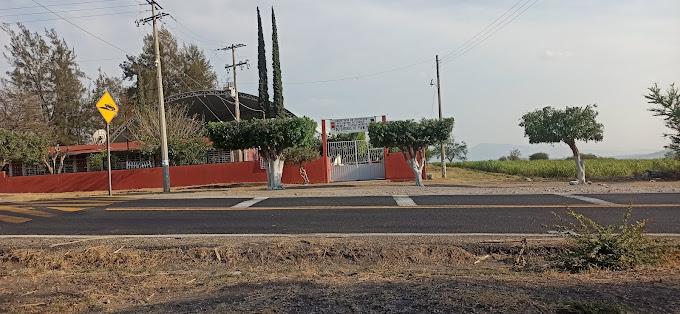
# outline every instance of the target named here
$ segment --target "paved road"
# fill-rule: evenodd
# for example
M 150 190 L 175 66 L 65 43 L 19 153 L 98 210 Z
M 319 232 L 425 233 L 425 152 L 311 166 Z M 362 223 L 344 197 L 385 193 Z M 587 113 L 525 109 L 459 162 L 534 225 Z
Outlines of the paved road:
M 559 221 L 554 214 L 564 215 L 569 208 L 579 211 L 604 224 L 619 222 L 629 204 L 633 204 L 633 219 L 648 219 L 648 231 L 654 233 L 680 233 L 680 193 L 660 194 L 553 195 L 472 195 L 339 197 L 259 198 L 155 199 L 100 198 L 60 200 L 22 204 L 0 203 L 0 234 L 7 235 L 29 234 L 99 235 L 120 234 L 265 234 L 342 233 L 547 233 Z M 3 220 L 3 216 L 17 219 Z

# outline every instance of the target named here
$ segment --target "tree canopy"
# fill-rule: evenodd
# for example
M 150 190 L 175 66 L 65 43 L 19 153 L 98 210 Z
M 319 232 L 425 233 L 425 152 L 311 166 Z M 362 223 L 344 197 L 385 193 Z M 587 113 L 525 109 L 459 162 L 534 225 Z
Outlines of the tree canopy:
M 649 104 L 657 105 L 655 107 L 648 109 L 656 116 L 663 117 L 666 127 L 673 131 L 673 133 L 664 134 L 672 142 L 665 147 L 668 148 L 675 152 L 675 156 L 680 156 L 680 92 L 675 84 L 671 84 L 664 94 L 656 83 L 655 85 L 649 88 L 649 94 L 645 95 L 645 97 L 648 101 Z
M 45 161 L 48 148 L 48 144 L 43 137 L 42 137 L 30 132 L 18 132 L 11 130 L 0 128 L 0 168 L 6 163 L 12 161 L 18 161 L 30 163 L 36 163 Z
M 521 117 L 521 121 L 519 125 L 525 129 L 525 136 L 529 138 L 530 143 L 553 143 L 564 142 L 568 144 L 573 143 L 577 140 L 586 142 L 591 141 L 602 141 L 604 125 L 596 121 L 598 113 L 595 109 L 597 105 L 588 105 L 584 107 L 567 107 L 563 110 L 557 109 L 549 106 L 527 113 Z
M 180 46 L 172 33 L 165 28 L 159 28 L 159 45 L 161 56 L 161 69 L 163 76 L 164 95 L 169 96 L 194 90 L 207 90 L 216 88 L 217 82 L 217 76 L 202 50 L 193 44 Z M 152 34 L 144 36 L 142 52 L 137 56 L 127 56 L 127 60 L 120 65 L 125 79 L 133 82 L 127 93 L 130 99 L 137 106 L 157 103 L 157 90 L 155 60 L 155 54 Z
M 32 97 L 36 102 L 39 109 L 33 119 L 42 122 L 47 128 L 49 132 L 34 132 L 46 136 L 52 144 L 68 145 L 86 142 L 94 128 L 95 117 L 89 117 L 82 114 L 91 105 L 84 101 L 85 89 L 80 80 L 86 77 L 75 61 L 76 55 L 73 49 L 53 30 L 46 30 L 43 34 L 36 32 L 32 32 L 22 24 L 18 24 L 16 29 L 4 28 L 9 35 L 9 42 L 5 47 L 6 52 L 4 56 L 9 64 L 8 77 L 2 80 L 4 87 L 14 95 L 21 97 Z M 20 98 L 15 97 L 11 100 L 19 102 Z
M 267 157 L 274 157 L 282 155 L 286 148 L 301 146 L 311 146 L 314 142 L 314 135 L 316 127 L 316 122 L 306 117 L 297 117 L 293 118 L 259 119 L 246 120 L 238 122 L 234 121 L 226 122 L 211 122 L 208 126 L 208 133 L 215 146 L 220 148 L 232 150 L 253 148 L 261 150 L 259 152 Z

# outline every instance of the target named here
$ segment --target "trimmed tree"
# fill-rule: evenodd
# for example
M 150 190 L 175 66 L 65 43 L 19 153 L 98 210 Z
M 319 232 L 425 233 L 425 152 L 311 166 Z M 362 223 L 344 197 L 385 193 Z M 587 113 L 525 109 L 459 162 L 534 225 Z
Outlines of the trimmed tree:
M 264 41 L 261 17 L 259 7 L 257 7 L 258 40 L 258 72 L 259 76 L 258 97 L 258 104 L 265 112 L 265 118 L 271 118 L 276 116 L 272 109 L 269 99 L 268 88 L 268 79 L 266 59 L 265 41 Z
M 314 136 L 316 128 L 316 122 L 306 117 L 258 119 L 241 121 L 219 122 L 211 122 L 208 126 L 208 134 L 215 147 L 231 150 L 247 149 L 251 148 L 258 149 L 260 155 L 266 163 L 267 179 L 267 185 L 270 190 L 283 189 L 281 181 L 285 159 L 285 150 L 291 148 L 312 146 L 314 142 Z
M 422 179 L 422 172 L 425 165 L 424 150 L 429 146 L 443 142 L 448 141 L 450 138 L 454 122 L 453 117 L 440 120 L 436 119 L 423 119 L 419 122 L 412 120 L 407 120 L 393 121 L 378 123 L 371 123 L 369 126 L 369 136 L 371 144 L 375 147 L 396 148 L 400 150 L 409 164 L 415 177 L 416 186 L 424 186 Z
M 271 111 L 276 115 L 268 117 L 281 117 L 285 116 L 284 101 L 283 95 L 282 74 L 280 64 L 279 50 L 278 35 L 274 10 L 272 7 L 272 55 L 273 77 L 273 102 Z
M 670 139 L 671 143 L 665 147 L 673 151 L 676 158 L 680 158 L 680 91 L 674 84 L 670 84 L 664 95 L 656 83 L 655 85 L 649 88 L 649 94 L 645 95 L 645 97 L 648 101 L 649 104 L 657 105 L 655 107 L 648 109 L 655 114 L 653 115 L 663 117 L 666 127 L 673 131 L 673 133 L 664 134 L 664 136 Z
M 591 141 L 599 142 L 603 140 L 603 132 L 604 126 L 596 120 L 598 113 L 596 110 L 597 105 L 588 105 L 584 107 L 567 107 L 563 110 L 558 109 L 548 106 L 528 113 L 522 116 L 519 126 L 523 127 L 525 131 L 525 137 L 528 137 L 530 143 L 556 143 L 563 142 L 569 146 L 573 154 L 577 169 L 577 180 L 581 183 L 586 183 L 585 165 L 575 141 L 582 141 L 586 142 Z

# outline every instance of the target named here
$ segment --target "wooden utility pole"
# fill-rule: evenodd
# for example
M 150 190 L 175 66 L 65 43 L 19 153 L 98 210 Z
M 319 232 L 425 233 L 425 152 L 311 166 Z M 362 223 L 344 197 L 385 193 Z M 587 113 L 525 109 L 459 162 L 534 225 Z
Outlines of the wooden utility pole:
M 436 84 L 438 99 L 438 107 L 439 119 L 443 120 L 442 111 L 441 90 L 440 85 L 439 60 L 438 55 L 436 55 Z M 445 152 L 445 143 L 442 142 L 440 147 L 441 172 L 442 178 L 447 178 L 447 172 L 445 160 L 446 159 Z
M 235 111 L 234 113 L 236 121 L 240 121 L 240 103 L 237 85 L 237 75 L 236 66 L 241 68 L 244 66 L 249 67 L 248 60 L 236 62 L 236 49 L 247 46 L 244 44 L 234 44 L 216 50 L 223 50 L 221 51 L 231 50 L 232 54 L 232 65 L 226 65 L 225 68 L 229 71 L 230 69 L 233 73 L 233 85 L 234 91 Z M 242 151 L 238 149 L 237 156 L 237 161 L 243 161 Z
M 157 25 L 157 19 L 170 15 L 166 13 L 156 14 L 156 10 L 163 8 L 154 0 L 146 0 L 151 7 L 152 12 L 152 16 L 138 21 L 137 24 L 146 24 L 151 20 L 152 24 L 154 43 L 155 57 L 155 61 L 157 76 L 157 85 L 158 91 L 160 131 L 161 143 L 161 161 L 163 172 L 163 189 L 165 193 L 170 192 L 170 183 L 169 162 L 166 119 L 165 111 L 163 85 L 160 52 Z

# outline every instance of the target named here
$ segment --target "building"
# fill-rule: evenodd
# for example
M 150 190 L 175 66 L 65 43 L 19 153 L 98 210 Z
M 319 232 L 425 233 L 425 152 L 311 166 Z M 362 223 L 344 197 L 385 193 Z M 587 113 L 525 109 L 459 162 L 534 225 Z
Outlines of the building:
M 166 98 L 166 106 L 186 105 L 189 115 L 198 117 L 205 122 L 233 121 L 235 117 L 235 103 L 232 90 L 209 90 L 205 91 L 195 91 L 174 95 Z M 111 149 L 112 169 L 116 170 L 160 167 L 159 156 L 146 155 L 140 151 L 140 143 L 134 141 L 127 127 L 133 120 L 129 119 L 120 127 L 111 131 Z M 99 144 L 60 146 L 59 150 L 66 153 L 61 173 L 72 173 L 98 171 L 105 170 L 104 162 L 106 146 Z M 264 117 L 264 110 L 258 105 L 257 96 L 239 92 L 240 114 L 242 120 Z M 44 175 L 49 173 L 44 164 L 27 164 L 19 162 L 11 162 L 4 170 L 9 177 L 18 176 Z M 229 151 L 218 149 L 210 149 L 206 154 L 204 164 L 227 163 L 234 161 L 234 154 Z M 258 160 L 257 151 L 249 150 L 244 154 L 246 160 Z

